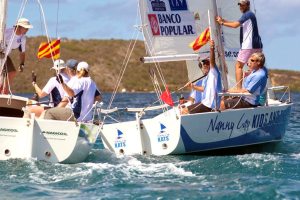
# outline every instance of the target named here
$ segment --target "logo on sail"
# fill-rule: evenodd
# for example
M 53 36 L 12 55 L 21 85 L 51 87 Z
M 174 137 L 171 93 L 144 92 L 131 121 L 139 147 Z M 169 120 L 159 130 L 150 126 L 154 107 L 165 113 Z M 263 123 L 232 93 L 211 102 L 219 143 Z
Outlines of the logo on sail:
M 158 20 L 156 15 L 154 14 L 149 14 L 148 17 L 151 27 L 152 32 L 154 36 L 160 35 L 160 29 Z
M 117 138 L 115 142 L 115 148 L 122 148 L 126 147 L 126 140 L 124 139 L 123 138 L 124 135 L 122 131 L 118 129 L 117 130 Z
M 166 11 L 166 6 L 164 2 L 160 0 L 151 0 L 153 1 L 149 0 L 151 1 L 152 10 L 155 11 Z
M 169 0 L 170 7 L 172 11 L 179 11 L 188 10 L 187 8 L 187 4 L 186 0 Z

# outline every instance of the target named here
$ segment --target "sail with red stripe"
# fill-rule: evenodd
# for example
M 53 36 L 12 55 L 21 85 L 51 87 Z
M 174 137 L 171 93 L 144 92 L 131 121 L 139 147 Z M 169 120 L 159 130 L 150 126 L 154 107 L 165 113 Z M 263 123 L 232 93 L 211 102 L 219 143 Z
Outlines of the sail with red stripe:
M 210 39 L 210 33 L 209 28 L 206 28 L 200 35 L 197 39 L 190 44 L 190 47 L 193 48 L 194 51 L 197 51 L 198 50 L 207 43 Z
M 48 58 L 59 59 L 60 57 L 60 39 L 56 39 L 58 40 L 54 40 L 49 43 L 47 42 L 42 42 L 39 47 L 38 51 L 38 55 L 37 56 L 39 59 L 44 58 Z

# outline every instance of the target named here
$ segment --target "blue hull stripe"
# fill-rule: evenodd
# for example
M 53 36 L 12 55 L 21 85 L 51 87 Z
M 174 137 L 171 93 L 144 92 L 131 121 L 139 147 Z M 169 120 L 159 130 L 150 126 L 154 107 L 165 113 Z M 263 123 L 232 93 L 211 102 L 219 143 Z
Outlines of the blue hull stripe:
M 241 136 L 220 141 L 216 142 L 206 143 L 198 143 L 192 140 L 191 138 L 183 126 L 181 124 L 181 138 L 183 142 L 185 149 L 187 153 L 191 152 L 204 151 L 216 149 L 232 147 L 239 146 L 244 146 L 253 144 L 264 143 L 275 141 L 278 141 L 282 139 L 285 133 L 289 118 L 290 108 L 285 112 L 284 116 L 279 117 L 276 123 L 259 128 L 254 131 L 245 134 Z M 201 132 L 198 133 L 201 134 Z M 221 134 L 223 133 L 218 133 Z

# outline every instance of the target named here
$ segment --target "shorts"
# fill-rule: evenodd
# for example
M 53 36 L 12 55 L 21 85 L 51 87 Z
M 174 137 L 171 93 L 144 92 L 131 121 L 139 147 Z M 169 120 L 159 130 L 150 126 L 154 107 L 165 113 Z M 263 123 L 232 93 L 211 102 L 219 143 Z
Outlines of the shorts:
M 262 52 L 262 49 L 240 49 L 238 55 L 237 61 L 244 63 L 244 64 L 248 62 L 249 59 L 253 53 Z
M 193 104 L 187 107 L 188 110 L 190 114 L 199 113 L 210 112 L 214 110 L 211 108 L 209 108 L 204 105 L 200 102 L 200 103 Z
M 14 65 L 10 57 L 8 55 L 7 58 L 3 68 L 3 73 L 4 71 L 7 72 L 5 71 L 10 72 L 15 72 L 16 70 Z
M 255 105 L 253 105 L 246 101 L 241 97 L 233 97 L 235 98 L 231 98 L 224 100 L 224 104 L 226 109 L 236 109 L 245 108 L 258 107 Z
M 45 111 L 44 119 L 58 120 L 67 121 L 75 121 L 74 114 L 73 116 L 73 112 L 70 108 L 60 107 L 54 107 L 56 108 L 51 108 Z

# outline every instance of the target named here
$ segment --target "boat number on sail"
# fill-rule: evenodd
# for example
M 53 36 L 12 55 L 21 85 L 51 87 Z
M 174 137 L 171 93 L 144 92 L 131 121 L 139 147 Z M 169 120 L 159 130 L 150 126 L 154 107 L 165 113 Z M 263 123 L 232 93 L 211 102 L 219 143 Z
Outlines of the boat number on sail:
M 208 127 L 207 132 L 213 132 L 220 133 L 226 131 L 230 131 L 231 135 L 234 130 L 241 130 L 246 132 L 247 133 L 249 129 L 249 128 L 254 129 L 263 127 L 267 125 L 271 125 L 276 123 L 282 119 L 280 118 L 286 114 L 287 113 L 282 113 L 286 111 L 282 111 L 278 110 L 280 111 L 275 111 L 268 113 L 255 114 L 251 117 L 246 117 L 244 113 L 238 120 L 228 121 L 219 120 L 218 115 L 213 119 L 211 119 Z
M 195 21 L 194 14 L 188 11 L 187 6 L 186 0 L 150 0 L 148 2 L 148 6 L 151 11 L 148 15 L 149 22 L 152 32 L 153 36 L 190 36 L 196 34 L 195 27 Z
M 126 143 L 126 141 L 123 137 L 124 135 L 122 131 L 118 129 L 117 130 L 117 138 L 114 143 L 115 144 L 115 148 L 123 148 L 127 146 Z
M 157 137 L 157 141 L 160 143 L 161 142 L 168 142 L 170 138 L 169 139 L 169 135 L 170 134 L 166 133 L 166 126 L 164 124 L 160 123 L 160 131 Z
M 230 48 L 225 48 L 225 56 L 226 60 L 236 61 L 235 60 L 237 59 L 239 51 L 239 49 L 234 49 L 232 48 L 228 49 Z

